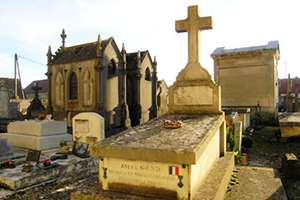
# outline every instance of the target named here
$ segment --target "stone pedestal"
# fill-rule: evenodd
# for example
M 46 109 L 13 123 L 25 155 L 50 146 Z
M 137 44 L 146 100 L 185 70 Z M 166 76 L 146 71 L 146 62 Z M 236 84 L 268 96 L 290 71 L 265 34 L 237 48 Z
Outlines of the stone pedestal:
M 91 147 L 91 155 L 95 155 L 99 157 L 99 181 L 102 189 L 163 198 L 192 199 L 214 164 L 219 159 L 223 146 L 221 143 L 221 134 L 225 134 L 222 130 L 224 122 L 224 114 L 209 114 L 199 115 L 188 114 L 186 115 L 175 114 L 163 116 L 169 120 L 183 119 L 184 124 L 181 128 L 175 129 L 164 129 L 161 123 L 163 118 L 154 119 L 142 125 L 138 126 L 106 139 Z
M 281 136 L 282 138 L 286 138 L 296 136 L 300 136 L 300 113 L 298 112 L 294 112 L 296 113 L 285 113 L 279 116 L 279 124 L 281 128 Z
M 0 137 L 8 139 L 8 143 L 13 145 L 15 147 L 29 149 L 39 150 L 43 150 L 54 149 L 59 147 L 59 141 L 72 141 L 72 136 L 67 133 L 67 129 L 66 122 L 57 121 L 51 120 L 30 120 L 28 121 L 22 121 L 10 123 L 8 126 L 8 133 L 0 134 Z

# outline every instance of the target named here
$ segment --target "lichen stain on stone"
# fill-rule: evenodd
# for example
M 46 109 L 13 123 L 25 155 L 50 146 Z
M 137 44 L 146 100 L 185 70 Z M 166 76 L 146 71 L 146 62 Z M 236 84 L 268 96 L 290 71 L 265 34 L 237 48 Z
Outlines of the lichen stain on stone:
M 115 191 L 133 194 L 149 196 L 153 197 L 157 197 L 171 199 L 177 199 L 177 192 L 175 191 L 168 190 L 163 188 L 151 187 L 139 186 L 126 184 L 118 183 L 110 183 L 108 186 L 109 189 L 113 191 Z

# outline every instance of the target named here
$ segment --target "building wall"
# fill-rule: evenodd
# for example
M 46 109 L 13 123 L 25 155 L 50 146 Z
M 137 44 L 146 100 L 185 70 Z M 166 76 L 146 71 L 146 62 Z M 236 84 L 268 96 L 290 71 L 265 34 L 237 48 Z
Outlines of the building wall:
M 262 107 L 262 111 L 274 114 L 276 115 L 276 112 L 278 100 L 278 76 L 277 63 L 278 59 L 277 56 L 278 52 L 272 51 L 256 51 L 240 52 L 222 55 L 213 56 L 214 60 L 215 77 L 215 82 L 221 86 L 222 106 L 240 106 L 253 107 L 258 104 Z
M 152 104 L 152 77 L 148 80 L 146 80 L 146 69 L 148 68 L 150 72 L 150 74 L 151 76 L 153 71 L 152 64 L 149 59 L 144 59 L 142 63 L 141 64 L 141 68 L 142 76 L 140 81 L 141 81 L 140 97 L 141 97 L 140 102 L 142 110 L 141 111 L 141 119 L 140 123 L 143 123 L 149 120 L 149 116 L 150 112 L 149 109 L 151 108 Z

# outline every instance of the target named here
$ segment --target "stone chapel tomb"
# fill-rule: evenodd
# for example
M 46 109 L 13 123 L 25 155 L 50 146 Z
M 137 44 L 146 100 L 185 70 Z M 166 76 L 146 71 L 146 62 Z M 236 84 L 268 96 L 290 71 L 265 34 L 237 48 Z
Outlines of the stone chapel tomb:
M 188 17 L 184 20 L 176 21 L 176 32 L 188 32 L 188 64 L 178 75 L 175 82 L 170 88 L 170 109 L 168 114 L 122 132 L 97 143 L 91 147 L 91 155 L 99 156 L 99 179 L 100 189 L 149 196 L 158 198 L 179 199 L 207 198 L 207 192 L 212 190 L 214 195 L 213 199 L 223 199 L 227 188 L 234 163 L 233 153 L 226 153 L 225 117 L 220 104 L 220 87 L 216 85 L 207 71 L 199 63 L 200 30 L 212 29 L 212 17 L 199 17 L 198 6 L 189 6 L 188 11 Z M 165 119 L 172 120 L 183 120 L 184 125 L 176 129 L 168 129 L 163 127 L 161 122 Z M 218 162 L 224 158 L 229 156 L 226 167 Z M 72 199 L 78 199 L 83 198 L 83 193 L 78 196 L 72 194 Z M 217 173 L 208 174 L 217 167 Z M 224 170 L 228 175 L 222 175 Z

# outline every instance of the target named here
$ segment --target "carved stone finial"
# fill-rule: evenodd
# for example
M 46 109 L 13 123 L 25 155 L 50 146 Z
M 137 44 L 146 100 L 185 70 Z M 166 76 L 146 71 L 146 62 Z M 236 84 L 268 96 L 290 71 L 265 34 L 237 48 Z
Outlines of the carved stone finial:
M 68 36 L 65 34 L 65 30 L 63 28 L 61 36 L 62 40 L 62 49 L 65 49 L 65 38 Z

